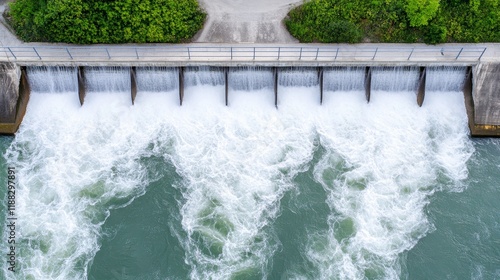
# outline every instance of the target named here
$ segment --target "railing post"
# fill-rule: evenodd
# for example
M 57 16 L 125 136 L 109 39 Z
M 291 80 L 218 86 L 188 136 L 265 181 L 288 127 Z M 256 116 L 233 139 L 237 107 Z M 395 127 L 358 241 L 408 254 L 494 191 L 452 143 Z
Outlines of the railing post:
M 17 58 L 13 52 L 10 47 L 7 47 L 11 54 L 14 56 L 15 60 L 17 60 Z
M 299 60 L 301 60 L 302 54 L 302 52 L 303 48 L 301 47 L 300 49 Z
M 318 46 L 315 58 L 315 60 L 317 60 L 319 52 L 319 48 Z
M 372 60 L 374 60 L 378 51 L 378 47 L 377 47 L 374 54 L 372 58 Z
M 191 57 L 190 52 L 190 47 L 187 47 L 188 54 L 188 58 L 190 61 Z
M 478 61 L 481 59 L 485 52 L 487 48 L 484 48 L 483 52 L 481 54 L 478 59 Z
M 42 60 L 41 56 L 40 56 L 35 47 L 33 47 L 33 49 L 39 58 L 41 60 Z
M 138 51 L 137 48 L 135 48 L 136 58 L 139 59 Z
M 457 60 L 458 58 L 461 54 L 463 50 L 463 47 L 462 47 L 455 59 Z
M 66 50 L 71 59 L 73 60 L 73 58 L 68 48 L 66 48 Z
M 336 54 L 334 60 L 336 60 L 338 55 L 339 49 L 338 47 L 336 50 Z
M 233 47 L 230 47 L 231 60 L 233 60 Z
M 407 60 L 411 60 L 410 59 L 414 51 L 414 48 L 412 48 L 412 50 L 410 54 L 411 55 L 409 55 Z
M 110 52 L 109 54 L 108 48 L 105 48 L 106 51 L 108 56 L 108 59 L 111 59 Z
M 280 51 L 281 47 L 279 47 L 278 50 L 278 60 L 277 58 L 278 62 L 280 59 Z

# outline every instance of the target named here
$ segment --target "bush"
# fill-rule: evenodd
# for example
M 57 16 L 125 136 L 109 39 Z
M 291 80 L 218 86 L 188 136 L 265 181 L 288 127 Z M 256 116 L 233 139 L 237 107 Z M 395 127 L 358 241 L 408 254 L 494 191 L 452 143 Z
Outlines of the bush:
M 303 42 L 318 42 L 327 43 L 342 42 L 355 43 L 360 42 L 363 37 L 361 27 L 356 24 L 351 22 L 352 19 L 348 16 L 341 16 L 349 9 L 356 7 L 349 3 L 345 3 L 345 5 L 332 5 L 332 1 L 326 0 L 313 0 L 291 11 L 285 21 L 286 26 L 291 34 Z
M 447 36 L 447 28 L 444 26 L 436 24 L 430 24 L 427 29 L 424 35 L 424 42 L 428 44 L 437 44 L 446 42 Z
M 17 0 L 11 4 L 10 17 L 10 22 L 20 37 L 26 41 L 41 41 L 83 44 L 96 43 L 176 43 L 190 39 L 202 26 L 206 15 L 201 11 L 196 0 L 54 0 Z
M 312 0 L 290 11 L 285 22 L 290 33 L 302 42 L 324 42 L 353 43 L 361 41 L 363 36 L 371 42 L 403 42 L 410 43 L 425 42 L 431 44 L 450 42 L 500 42 L 500 1 L 495 0 L 369 0 Z
M 423 26 L 427 25 L 430 20 L 435 16 L 438 10 L 439 6 L 439 0 L 406 0 L 407 2 L 405 8 L 411 26 L 417 27 L 418 26 Z
M 358 27 L 354 24 L 350 22 L 346 21 L 333 21 L 328 24 L 322 31 L 319 38 L 321 42 L 328 43 L 344 43 L 342 42 L 351 43 L 360 43 L 363 37 L 362 33 Z

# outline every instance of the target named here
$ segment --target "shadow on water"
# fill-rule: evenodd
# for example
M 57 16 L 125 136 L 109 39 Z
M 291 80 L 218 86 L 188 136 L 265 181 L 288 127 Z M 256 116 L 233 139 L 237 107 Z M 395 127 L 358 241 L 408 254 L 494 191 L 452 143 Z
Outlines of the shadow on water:
M 129 205 L 123 208 L 113 210 L 102 228 L 101 247 L 90 266 L 88 275 L 90 280 L 113 279 L 187 279 L 189 274 L 189 267 L 184 263 L 185 253 L 174 233 L 181 231 L 180 217 L 178 201 L 181 197 L 179 190 L 173 186 L 181 184 L 181 178 L 175 171 L 174 167 L 162 158 L 151 157 L 144 160 L 150 175 L 154 177 L 163 174 L 160 178 L 149 185 L 145 194 L 137 198 Z

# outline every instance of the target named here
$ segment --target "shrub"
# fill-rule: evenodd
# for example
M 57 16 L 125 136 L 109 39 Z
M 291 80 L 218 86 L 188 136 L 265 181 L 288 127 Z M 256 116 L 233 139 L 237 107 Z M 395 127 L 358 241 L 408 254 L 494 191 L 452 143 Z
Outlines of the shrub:
M 438 10 L 439 6 L 439 0 L 406 0 L 407 2 L 405 8 L 411 26 L 415 27 L 427 25 L 429 21 L 435 16 Z
M 445 26 L 437 24 L 430 24 L 426 30 L 424 34 L 424 42 L 428 44 L 437 44 L 446 42 L 447 36 L 447 29 Z
M 206 15 L 201 11 L 196 0 L 54 0 L 16 0 L 11 6 L 10 14 L 11 18 L 11 23 L 18 34 L 24 41 L 42 41 L 84 44 L 91 43 L 143 43 L 164 42 L 177 43 L 191 38 L 202 26 Z
M 319 39 L 321 42 L 328 43 L 359 43 L 363 37 L 362 33 L 358 27 L 354 24 L 350 22 L 346 21 L 332 21 L 322 29 Z
M 500 42 L 500 0 L 361 0 L 357 1 L 347 0 L 312 0 L 290 11 L 285 22 L 287 27 L 291 34 L 302 42 L 325 42 L 352 43 L 361 41 L 363 35 L 372 42 L 404 42 L 411 43 L 423 41 L 430 44 L 449 42 Z

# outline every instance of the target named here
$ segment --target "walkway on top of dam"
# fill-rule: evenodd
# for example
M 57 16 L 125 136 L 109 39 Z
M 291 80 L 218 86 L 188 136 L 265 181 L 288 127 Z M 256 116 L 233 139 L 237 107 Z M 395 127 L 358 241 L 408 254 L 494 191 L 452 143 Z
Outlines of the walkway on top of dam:
M 79 46 L 75 45 L 23 43 L 18 45 L 10 46 L 0 46 L 0 61 L 11 62 L 21 65 L 78 65 L 82 66 L 129 65 L 158 65 L 170 66 L 211 65 L 229 66 L 246 65 L 275 66 L 328 66 L 357 64 L 369 66 L 374 65 L 473 65 L 490 62 L 500 62 L 500 44 L 448 44 L 432 46 L 421 44 L 358 44 L 354 45 L 342 44 L 205 44 L 198 43 L 186 44 L 98 45 Z
M 239 65 L 288 66 L 369 65 L 474 65 L 486 62 L 500 62 L 500 43 L 426 45 L 422 44 L 300 44 L 287 33 L 282 21 L 288 10 L 302 2 L 298 0 L 275 0 L 272 5 L 263 0 L 254 1 L 200 0 L 200 5 L 208 12 L 208 18 L 204 28 L 194 38 L 195 43 L 185 44 L 134 44 L 112 45 L 81 45 L 38 43 L 23 43 L 9 29 L 2 16 L 0 16 L 0 62 L 12 62 L 18 65 L 66 65 L 70 66 L 143 65 L 185 66 L 202 64 L 207 65 L 235 66 Z M 9 0 L 0 0 L 0 14 L 4 11 Z

